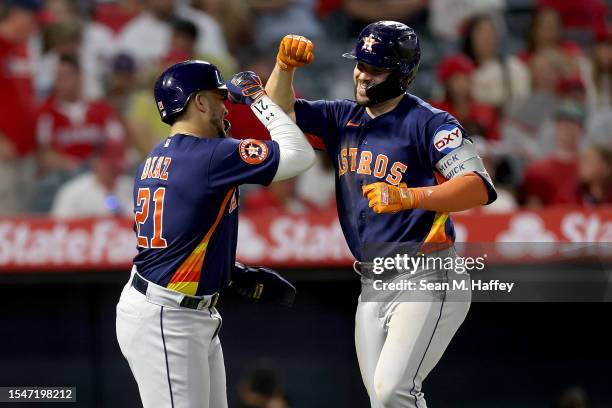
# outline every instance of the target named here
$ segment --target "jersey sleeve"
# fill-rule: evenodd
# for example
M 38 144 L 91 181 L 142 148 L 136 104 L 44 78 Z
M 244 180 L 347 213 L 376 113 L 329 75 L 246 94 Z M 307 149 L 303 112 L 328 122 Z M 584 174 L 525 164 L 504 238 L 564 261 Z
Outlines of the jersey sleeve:
M 302 99 L 297 99 L 294 106 L 296 117 L 296 124 L 304 133 L 313 148 L 320 150 L 325 150 L 335 138 L 338 132 L 338 122 L 341 115 L 341 103 L 337 101 L 327 101 L 323 100 L 313 101 L 309 101 Z
M 465 131 L 455 118 L 447 114 L 437 115 L 428 122 L 425 128 L 427 133 L 423 139 L 427 144 L 426 148 L 428 152 L 430 164 L 435 168 L 438 163 L 445 157 L 450 154 L 463 145 L 465 140 L 469 140 Z
M 278 144 L 273 141 L 265 141 L 254 139 L 245 139 L 241 140 L 230 138 L 221 140 L 215 148 L 211 157 L 208 172 L 209 184 L 212 189 L 217 189 L 247 184 L 258 184 L 267 185 L 271 183 L 278 168 L 280 153 Z
M 473 143 L 468 137 L 462 126 L 451 115 L 446 114 L 442 115 L 438 115 L 428 122 L 428 126 L 426 126 L 427 137 L 423 138 L 429 143 L 427 147 L 431 166 L 447 180 L 457 176 L 469 173 L 476 173 L 483 181 L 487 189 L 488 197 L 487 204 L 493 202 L 497 196 L 492 180 L 487 171 L 482 160 L 479 156 Z

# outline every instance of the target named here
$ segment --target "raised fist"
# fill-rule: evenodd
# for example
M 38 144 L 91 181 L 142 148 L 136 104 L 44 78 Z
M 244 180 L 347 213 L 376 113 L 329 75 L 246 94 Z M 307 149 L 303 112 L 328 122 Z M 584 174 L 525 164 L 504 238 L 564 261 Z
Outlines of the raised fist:
M 226 82 L 229 98 L 232 103 L 241 103 L 249 106 L 258 99 L 265 94 L 264 87 L 260 78 L 253 71 L 244 71 L 233 75 L 231 79 Z
M 277 57 L 277 63 L 282 70 L 291 70 L 311 63 L 314 58 L 313 50 L 314 46 L 312 42 L 305 37 L 297 35 L 286 35 L 281 41 Z

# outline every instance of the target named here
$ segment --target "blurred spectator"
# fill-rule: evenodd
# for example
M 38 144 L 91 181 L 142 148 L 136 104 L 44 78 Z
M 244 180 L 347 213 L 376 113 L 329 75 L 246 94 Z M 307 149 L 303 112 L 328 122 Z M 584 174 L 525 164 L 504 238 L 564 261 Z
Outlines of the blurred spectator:
M 319 18 L 326 18 L 331 15 L 342 12 L 344 4 L 344 0 L 318 0 L 317 2 L 316 13 Z
M 259 362 L 253 366 L 241 380 L 239 386 L 239 402 L 236 408 L 290 408 L 289 402 L 280 384 L 276 374 L 269 366 L 266 362 Z
M 583 109 L 586 115 L 584 123 L 585 134 L 581 141 L 581 146 L 588 142 L 588 120 L 591 118 L 586 109 L 586 91 L 584 83 L 579 75 L 574 74 L 560 79 L 557 85 L 556 105 L 562 104 L 568 102 L 572 102 Z M 555 118 L 551 117 L 541 118 L 539 129 L 537 136 L 537 140 L 540 156 L 550 154 L 554 149 L 556 142 L 556 127 Z
M 171 26 L 172 27 L 170 40 L 169 53 L 176 52 L 184 53 L 187 57 L 186 59 L 194 59 L 196 55 L 196 44 L 198 37 L 198 29 L 195 24 L 190 21 L 178 18 L 172 21 Z
M 497 170 L 501 159 L 498 153 L 498 146 L 481 137 L 476 136 L 471 138 L 479 155 L 483 160 L 485 167 L 495 184 L 497 195 L 497 199 L 492 203 L 488 205 L 479 207 L 473 210 L 485 213 L 506 213 L 516 210 L 518 206 L 514 191 L 506 185 L 497 179 Z
M 605 27 L 608 8 L 603 0 L 582 0 L 578 1 L 558 0 L 538 0 L 537 5 L 540 8 L 548 7 L 556 10 L 560 17 L 564 27 L 574 29 L 587 29 L 594 32 Z
M 596 37 L 596 42 L 593 48 L 590 70 L 590 75 L 587 76 L 587 88 L 589 103 L 591 110 L 612 109 L 612 26 L 599 30 Z
M 162 140 L 169 136 L 170 127 L 160 120 L 159 112 L 156 106 L 152 90 L 157 77 L 169 66 L 189 58 L 189 55 L 179 50 L 175 50 L 167 54 L 158 64 L 154 64 L 148 68 L 144 81 L 143 86 L 132 95 L 129 101 L 124 118 L 132 144 L 137 149 L 141 156 L 147 155 L 152 148 Z
M 500 40 L 500 30 L 497 26 L 496 20 L 490 15 L 478 15 L 469 20 L 466 25 L 462 48 L 465 55 L 472 59 L 476 66 L 475 70 L 472 76 L 473 85 L 472 92 L 476 100 L 494 107 L 500 110 L 514 101 L 520 101 L 526 98 L 529 92 L 529 73 L 526 66 L 515 56 L 502 54 Z
M 79 57 L 82 69 L 83 91 L 84 96 L 91 99 L 103 97 L 103 81 L 108 72 L 109 63 L 116 52 L 116 44 L 112 32 L 105 26 L 93 21 L 83 21 L 76 6 L 80 3 L 70 0 L 49 0 L 49 18 L 51 22 L 50 30 L 45 30 L 45 34 L 53 38 L 46 38 L 46 46 L 43 50 L 41 65 L 38 70 L 46 75 L 45 79 L 51 79 L 55 77 L 55 71 L 59 54 L 71 53 Z M 39 93 L 45 95 L 51 82 L 41 79 L 36 82 Z
M 90 157 L 96 146 L 111 140 L 123 142 L 125 138 L 124 129 L 111 105 L 104 101 L 88 101 L 84 99 L 81 90 L 81 72 L 78 60 L 72 55 L 62 55 L 59 59 L 55 83 L 52 95 L 44 102 L 39 111 L 37 123 L 37 133 L 40 156 L 40 163 L 43 174 L 58 171 L 75 171 Z
M 525 171 L 522 189 L 525 205 L 537 207 L 565 204 L 577 204 L 578 149 L 584 131 L 585 113 L 583 108 L 575 103 L 567 102 L 560 105 L 555 112 L 556 123 L 555 134 L 555 149 L 551 155 L 528 165 Z
M 113 106 L 117 113 L 122 114 L 127 110 L 130 98 L 132 94 L 136 89 L 137 82 L 136 73 L 136 68 L 134 60 L 129 55 L 120 53 L 114 57 L 111 66 L 111 71 L 106 81 L 106 95 L 105 99 Z
M 462 31 L 464 22 L 471 17 L 478 14 L 500 14 L 504 9 L 506 4 L 505 0 L 429 0 L 429 24 L 431 32 L 436 36 L 446 41 L 454 42 L 459 38 Z
M 172 23 L 178 18 L 190 21 L 197 27 L 198 35 L 196 50 L 197 54 L 210 54 L 222 57 L 227 55 L 227 46 L 220 27 L 216 21 L 205 13 L 194 9 L 174 0 L 144 0 L 144 10 L 124 27 L 119 36 L 119 44 L 120 50 L 126 52 L 136 58 L 138 64 L 143 67 L 161 60 L 170 51 L 172 31 Z
M 152 91 L 155 79 L 151 77 L 142 89 L 135 92 L 129 100 L 127 109 L 124 113 L 124 120 L 133 145 L 143 158 L 159 142 L 169 136 L 170 126 L 161 121 L 155 102 Z M 157 74 L 161 73 L 160 69 Z
M 298 196 L 296 192 L 297 180 L 294 178 L 273 183 L 266 187 L 261 187 L 253 189 L 247 194 L 243 201 L 245 211 L 278 211 L 296 214 L 304 213 L 316 209 L 313 205 Z
M 124 26 L 139 14 L 142 10 L 142 3 L 138 0 L 114 0 L 116 1 L 100 2 L 96 2 L 94 11 L 93 20 L 107 27 L 116 35 L 122 30 Z
M 612 205 L 612 151 L 609 147 L 598 145 L 592 145 L 583 152 L 580 157 L 578 180 L 579 184 L 580 200 L 583 204 L 589 206 L 604 205 Z
M 575 388 L 570 388 L 564 391 L 563 392 L 555 403 L 554 402 L 553 408 L 587 408 L 591 407 L 588 396 L 584 390 L 578 387 L 573 387 Z
M 228 49 L 234 55 L 244 44 L 252 42 L 252 38 L 253 34 L 250 29 L 250 23 L 252 18 L 249 7 L 246 0 L 192 0 L 193 7 L 207 14 L 216 20 L 220 25 L 227 43 Z
M 531 92 L 525 100 L 514 102 L 508 110 L 503 126 L 503 142 L 506 152 L 524 160 L 541 157 L 549 153 L 551 148 L 545 149 L 538 138 L 541 133 L 542 124 L 552 117 L 556 107 L 557 95 L 559 84 L 563 76 L 563 59 L 556 50 L 546 49 L 535 54 L 530 61 Z
M 284 35 L 291 33 L 305 36 L 315 42 L 321 36 L 322 32 L 320 24 L 316 18 L 315 11 L 315 0 L 295 0 L 291 1 L 281 0 L 248 0 L 248 4 L 255 16 L 256 22 L 254 31 L 256 44 L 259 49 L 264 50 L 271 48 L 275 49 Z
M 532 21 L 527 34 L 527 46 L 525 50 L 519 54 L 522 60 L 527 63 L 534 54 L 542 50 L 549 49 L 557 51 L 563 59 L 563 64 L 566 69 L 567 74 L 573 73 L 582 74 L 586 69 L 587 63 L 579 46 L 571 41 L 564 40 L 562 23 L 558 12 L 554 9 L 547 7 L 543 7 L 536 10 L 533 16 Z
M 40 3 L 36 0 L 7 0 L 0 3 L 0 99 L 2 106 L 2 115 L 0 119 L 0 215 L 14 214 L 27 208 L 27 201 L 29 197 L 34 164 L 31 155 L 35 149 L 35 114 L 32 78 L 33 71 L 32 60 L 27 48 L 27 43 L 36 32 L 38 27 L 36 14 L 40 9 Z
M 37 94 L 39 98 L 46 98 L 52 90 L 55 81 L 58 59 L 60 55 L 70 55 L 79 56 L 79 51 L 82 39 L 82 24 L 76 20 L 72 20 L 62 23 L 50 23 L 43 28 L 42 35 L 42 54 L 38 63 L 38 69 L 39 73 L 35 78 Z
M 372 22 L 382 20 L 391 20 L 405 22 L 409 20 L 412 15 L 425 9 L 427 2 L 426 0 L 406 0 L 402 1 L 394 0 L 382 0 L 374 2 L 367 0 L 344 0 L 344 7 L 347 14 L 354 19 L 357 26 L 357 33 L 366 25 Z
M 133 178 L 124 174 L 126 168 L 122 143 L 110 142 L 101 147 L 93 156 L 91 164 L 91 170 L 77 177 L 63 185 L 57 193 L 53 203 L 51 214 L 56 217 L 72 218 L 115 215 L 128 216 L 132 214 L 133 208 Z
M 438 67 L 438 81 L 444 85 L 444 99 L 440 101 L 435 101 L 431 103 L 438 108 L 447 111 L 456 118 L 470 135 L 479 135 L 491 140 L 499 139 L 498 116 L 494 109 L 487 105 L 475 101 L 472 96 L 472 77 L 475 67 L 469 58 L 461 54 L 457 54 L 443 59 Z

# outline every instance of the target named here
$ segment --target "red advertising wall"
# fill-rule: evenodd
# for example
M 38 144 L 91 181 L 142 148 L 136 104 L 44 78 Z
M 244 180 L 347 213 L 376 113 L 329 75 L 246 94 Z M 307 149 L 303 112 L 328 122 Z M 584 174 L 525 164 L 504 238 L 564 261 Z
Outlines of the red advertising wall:
M 33 217 L 0 219 L 0 272 L 78 271 L 127 270 L 136 251 L 132 220 L 112 218 L 75 220 L 67 221 Z M 512 262 L 529 259 L 553 259 L 559 255 L 554 247 L 546 247 L 540 243 L 612 243 L 612 209 L 587 210 L 553 209 L 494 215 L 478 213 L 458 214 L 453 216 L 456 228 L 458 242 L 493 245 L 496 262 Z M 295 215 L 279 213 L 241 213 L 237 258 L 246 263 L 267 265 L 280 268 L 339 267 L 350 266 L 353 261 L 344 240 L 335 212 Z M 609 245 L 601 245 L 595 254 L 610 260 Z M 584 244 L 585 249 L 574 252 L 572 256 L 593 255 L 593 249 Z

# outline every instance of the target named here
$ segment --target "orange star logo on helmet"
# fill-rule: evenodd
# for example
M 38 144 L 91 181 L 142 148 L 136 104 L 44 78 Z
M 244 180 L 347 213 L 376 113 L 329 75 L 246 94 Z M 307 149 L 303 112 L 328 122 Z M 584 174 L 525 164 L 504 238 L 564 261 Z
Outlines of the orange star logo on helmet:
M 371 33 L 368 37 L 363 37 L 363 43 L 362 50 L 368 51 L 369 52 L 373 52 L 372 47 L 374 45 L 379 43 Z
M 258 140 L 252 139 L 244 139 L 239 145 L 239 153 L 242 160 L 249 164 L 254 165 L 262 163 L 267 157 L 269 152 L 267 145 L 263 142 Z

